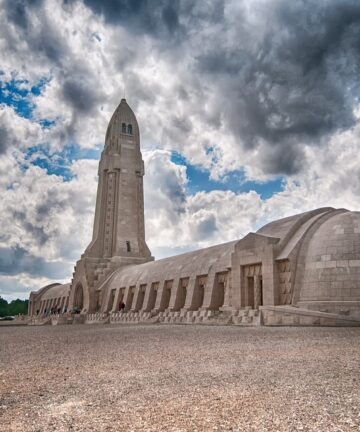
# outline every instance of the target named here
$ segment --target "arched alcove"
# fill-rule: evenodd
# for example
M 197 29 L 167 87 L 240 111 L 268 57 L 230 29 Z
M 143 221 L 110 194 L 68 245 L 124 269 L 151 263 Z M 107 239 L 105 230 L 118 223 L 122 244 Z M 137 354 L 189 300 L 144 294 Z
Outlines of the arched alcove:
M 82 310 L 83 308 L 84 298 L 84 294 L 83 287 L 81 283 L 80 283 L 76 286 L 74 296 L 74 308 Z

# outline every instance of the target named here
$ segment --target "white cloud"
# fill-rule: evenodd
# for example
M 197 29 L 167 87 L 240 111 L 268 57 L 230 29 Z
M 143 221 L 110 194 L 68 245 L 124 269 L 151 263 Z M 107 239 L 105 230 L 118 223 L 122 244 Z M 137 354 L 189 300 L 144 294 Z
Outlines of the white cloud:
M 25 149 L 42 142 L 43 140 L 43 132 L 40 125 L 17 115 L 13 108 L 6 105 L 0 105 L 0 155 L 9 149 L 10 151 L 19 148 Z
M 249 93 L 285 111 L 287 96 L 279 83 L 273 86 L 264 81 L 269 70 L 286 82 L 296 77 L 302 64 L 293 51 L 279 50 L 295 56 L 294 62 L 274 63 L 270 54 L 263 51 L 268 29 L 279 24 L 278 8 L 286 7 L 287 2 L 228 2 L 222 10 L 222 2 L 186 3 L 189 13 L 179 12 L 179 33 L 173 35 L 151 25 L 160 25 L 156 20 L 140 31 L 141 15 L 130 25 L 124 21 L 107 23 L 108 17 L 96 14 L 80 1 L 64 3 L 48 0 L 40 7 L 28 5 L 21 16 L 21 3 L 1 1 L 0 16 L 1 81 L 28 80 L 19 86 L 28 89 L 45 79 L 41 94 L 29 96 L 29 102 L 35 106 L 31 120 L 23 118 L 8 106 L 0 106 L 0 225 L 0 246 L 4 248 L 20 248 L 50 270 L 50 263 L 62 264 L 70 276 L 72 266 L 90 241 L 95 203 L 97 162 L 86 160 L 70 161 L 69 169 L 74 178 L 67 181 L 31 164 L 36 155 L 25 158 L 25 149 L 46 142 L 48 163 L 56 163 L 56 154 L 71 144 L 87 150 L 103 145 L 107 124 L 126 87 L 126 95 L 137 116 L 141 130 L 143 154 L 146 165 L 145 188 L 147 242 L 157 257 L 235 239 L 271 220 L 321 206 L 357 208 L 360 194 L 360 174 L 358 166 L 359 126 L 312 142 L 292 141 L 282 146 L 263 138 L 252 146 L 239 131 L 259 113 L 251 98 L 244 102 Z M 243 170 L 247 179 L 265 182 L 276 175 L 275 171 L 289 163 L 300 170 L 285 176 L 283 191 L 264 201 L 256 192 L 211 191 L 188 195 L 186 168 L 170 161 L 171 151 L 178 151 L 192 164 L 208 171 L 211 179 L 220 180 L 231 171 Z M 16 291 L 42 283 L 38 274 L 22 273 L 17 277 L 3 275 L 19 282 Z M 293 48 L 284 31 L 272 34 L 273 47 Z M 259 125 L 274 124 L 287 118 L 282 110 L 265 115 Z M 339 79 L 336 86 L 331 86 L 334 70 L 330 68 L 327 84 L 335 93 L 344 82 Z M 47 129 L 38 125 L 41 119 L 55 120 L 55 125 Z M 321 97 L 308 90 L 307 94 L 316 106 Z M 296 98 L 298 87 L 289 89 L 289 99 Z M 303 40 L 297 32 L 292 42 Z M 352 55 L 350 63 L 356 67 L 356 56 Z M 301 113 L 309 114 L 308 104 Z M 256 69 L 257 64 L 270 68 Z M 289 8 L 289 19 L 295 15 Z M 326 67 L 336 58 L 332 56 Z M 12 16 L 5 15 L 11 8 Z

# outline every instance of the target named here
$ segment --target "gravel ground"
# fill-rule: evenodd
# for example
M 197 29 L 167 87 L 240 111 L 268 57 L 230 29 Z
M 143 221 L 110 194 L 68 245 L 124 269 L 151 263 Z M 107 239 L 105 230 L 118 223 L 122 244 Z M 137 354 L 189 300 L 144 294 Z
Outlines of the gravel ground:
M 5 431 L 289 431 L 360 431 L 360 328 L 253 328 L 155 325 L 145 326 L 72 325 L 50 327 L 1 327 L 0 335 L 0 430 Z

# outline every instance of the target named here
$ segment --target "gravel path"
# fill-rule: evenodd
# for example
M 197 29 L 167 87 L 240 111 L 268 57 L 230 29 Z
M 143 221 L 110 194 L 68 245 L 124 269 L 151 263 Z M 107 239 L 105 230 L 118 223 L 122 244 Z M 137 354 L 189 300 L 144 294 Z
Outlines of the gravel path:
M 74 325 L 50 327 L 1 327 L 0 335 L 0 431 L 233 431 L 360 431 L 360 328 L 248 328 L 193 326 L 101 326 Z

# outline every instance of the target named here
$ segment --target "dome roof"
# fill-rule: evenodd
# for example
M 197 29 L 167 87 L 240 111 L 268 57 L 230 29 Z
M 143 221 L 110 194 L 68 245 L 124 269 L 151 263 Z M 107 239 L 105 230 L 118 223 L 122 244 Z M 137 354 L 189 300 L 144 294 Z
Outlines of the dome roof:
M 344 210 L 338 210 L 330 215 L 323 221 L 319 220 L 306 236 L 300 251 L 297 267 L 296 288 L 299 303 L 328 302 L 339 302 L 360 301 L 360 212 L 352 212 Z
M 139 128 L 137 120 L 134 113 L 128 104 L 127 105 L 126 99 L 121 99 L 120 103 L 113 114 L 108 126 L 106 134 L 106 147 L 110 140 L 118 138 L 123 132 L 123 125 L 126 125 L 126 131 L 128 131 L 128 126 L 131 125 L 131 133 L 137 142 L 139 143 Z

